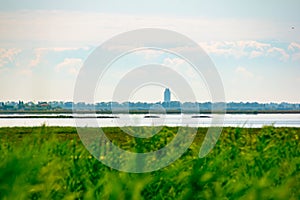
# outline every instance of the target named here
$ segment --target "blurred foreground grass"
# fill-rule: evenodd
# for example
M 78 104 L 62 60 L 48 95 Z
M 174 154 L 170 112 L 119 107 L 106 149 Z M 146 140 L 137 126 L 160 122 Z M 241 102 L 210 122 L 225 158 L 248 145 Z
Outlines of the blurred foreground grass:
M 103 165 L 86 150 L 76 133 L 76 129 L 71 127 L 42 127 L 0 128 L 0 199 L 296 199 L 300 199 L 300 129 L 294 128 L 283 128 L 265 127 L 261 129 L 239 128 L 224 128 L 220 138 L 215 147 L 205 158 L 199 159 L 198 152 L 207 130 L 206 128 L 199 128 L 194 142 L 185 154 L 179 159 L 167 167 L 150 173 L 138 174 L 120 172 Z M 114 143 L 127 150 L 144 152 L 161 148 L 175 136 L 177 127 L 164 127 L 152 140 L 146 140 L 125 136 L 120 128 L 105 128 L 104 132 Z M 143 132 L 152 131 L 148 127 L 143 127 Z

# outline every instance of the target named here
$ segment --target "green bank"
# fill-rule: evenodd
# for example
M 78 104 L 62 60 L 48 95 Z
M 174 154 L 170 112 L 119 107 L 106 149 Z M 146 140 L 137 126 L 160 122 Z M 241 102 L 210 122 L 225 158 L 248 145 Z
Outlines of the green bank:
M 206 128 L 198 128 L 195 140 L 188 150 L 176 161 L 167 167 L 160 170 L 148 173 L 138 174 L 120 172 L 104 165 L 95 158 L 85 149 L 73 127 L 28 127 L 0 128 L 0 199 L 296 199 L 300 199 L 300 128 L 282 128 L 266 127 L 258 129 L 246 128 L 224 128 L 222 134 L 213 150 L 204 158 L 198 158 L 199 149 L 207 130 Z M 157 150 L 169 143 L 176 135 L 178 127 L 163 127 L 160 132 L 151 138 L 144 139 L 131 137 L 125 134 L 119 127 L 103 129 L 109 139 L 116 145 L 126 150 L 136 152 L 145 152 Z M 148 132 L 154 131 L 149 127 L 141 127 L 141 131 Z M 185 128 L 189 131 L 193 131 L 192 128 Z

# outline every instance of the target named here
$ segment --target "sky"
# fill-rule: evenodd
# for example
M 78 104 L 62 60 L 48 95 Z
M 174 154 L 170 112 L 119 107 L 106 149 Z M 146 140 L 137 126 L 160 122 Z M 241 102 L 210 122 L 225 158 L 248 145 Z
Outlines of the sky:
M 0 101 L 73 101 L 75 83 L 80 70 L 89 56 L 99 45 L 117 35 L 125 32 L 142 28 L 157 28 L 175 31 L 188 37 L 200 45 L 213 62 L 223 83 L 226 102 L 284 102 L 299 103 L 300 63 L 300 1 L 294 0 L 268 0 L 264 1 L 254 0 L 250 1 L 236 0 L 221 1 L 213 0 L 209 1 L 195 0 L 183 1 L 175 0 L 153 1 L 133 0 L 128 1 L 114 0 L 107 1 L 101 0 L 74 1 L 60 0 L 43 1 L 37 0 L 0 0 Z M 149 50 L 142 50 L 122 57 L 113 64 L 103 77 L 95 93 L 95 101 L 113 101 L 114 90 L 122 78 L 133 69 L 145 64 L 156 63 L 171 67 L 181 74 L 192 88 L 198 101 L 211 101 L 211 93 L 205 85 L 205 78 L 195 75 L 192 68 L 185 60 L 164 52 Z M 155 102 L 162 101 L 164 85 L 156 84 L 136 88 L 131 94 L 129 101 L 138 101 Z M 175 90 L 171 88 L 173 100 L 177 100 Z M 178 100 L 189 101 L 188 97 Z

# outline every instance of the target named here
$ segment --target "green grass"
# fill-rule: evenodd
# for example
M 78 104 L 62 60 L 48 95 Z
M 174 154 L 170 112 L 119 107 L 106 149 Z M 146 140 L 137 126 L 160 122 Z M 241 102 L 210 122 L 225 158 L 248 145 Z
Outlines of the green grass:
M 198 152 L 207 129 L 199 128 L 194 142 L 182 157 L 167 167 L 150 173 L 138 174 L 120 172 L 103 165 L 86 150 L 76 133 L 76 129 L 71 127 L 49 127 L 43 126 L 31 128 L 0 128 L 0 199 L 248 199 L 300 199 L 300 129 L 294 128 L 283 128 L 265 127 L 261 129 L 233 128 L 224 128 L 222 134 L 215 147 L 205 158 L 199 159 Z M 124 134 L 120 128 L 105 128 L 104 130 L 108 137 L 117 145 L 127 150 L 141 152 L 159 149 L 172 140 L 178 128 L 163 127 L 162 131 L 150 139 L 138 139 Z M 143 131 L 153 131 L 149 128 L 143 127 Z

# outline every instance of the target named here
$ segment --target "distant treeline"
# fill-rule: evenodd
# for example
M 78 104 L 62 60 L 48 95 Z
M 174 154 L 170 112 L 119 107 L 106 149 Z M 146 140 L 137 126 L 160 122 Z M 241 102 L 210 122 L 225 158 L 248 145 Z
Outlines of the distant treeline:
M 36 103 L 19 101 L 20 102 L 0 102 L 0 112 L 3 113 L 71 113 L 73 108 L 78 112 L 84 112 L 86 113 L 95 111 L 98 113 L 142 113 L 183 113 L 211 113 L 212 111 L 217 112 L 222 112 L 222 109 L 218 110 L 218 108 L 226 107 L 226 112 L 229 113 L 300 113 L 300 104 L 295 104 L 283 102 L 284 103 L 276 103 L 238 102 L 223 103 L 221 102 L 217 103 L 205 102 L 201 103 L 197 102 L 185 102 L 183 103 L 178 101 L 150 103 L 144 102 L 125 102 L 121 103 L 117 102 L 105 102 L 93 103 L 95 104 L 80 102 L 78 103 L 57 101 L 41 102 Z

